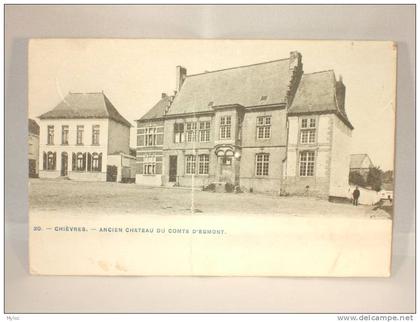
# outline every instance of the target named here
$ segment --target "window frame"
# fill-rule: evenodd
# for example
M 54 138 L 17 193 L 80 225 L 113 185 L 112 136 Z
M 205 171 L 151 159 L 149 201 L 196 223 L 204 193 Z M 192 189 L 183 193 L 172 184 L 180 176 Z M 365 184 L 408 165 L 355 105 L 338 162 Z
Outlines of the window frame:
M 231 128 L 232 124 L 232 116 L 230 115 L 220 116 L 220 123 L 219 128 L 220 126 L 219 133 L 219 139 L 222 140 L 228 140 L 232 138 L 232 132 Z
M 301 150 L 303 151 L 299 151 L 298 158 L 298 176 L 301 177 L 306 178 L 310 178 L 315 177 L 316 173 L 315 174 L 316 168 L 316 151 L 314 150 Z M 305 159 L 303 160 L 302 161 L 302 156 L 303 156 L 306 155 Z M 309 159 L 309 156 L 312 156 L 312 160 Z
M 197 164 L 197 159 L 196 155 L 190 154 L 189 155 L 185 155 L 185 174 L 188 175 L 196 175 L 197 169 L 196 162 Z
M 305 117 L 300 119 L 299 124 L 299 144 L 309 145 L 313 144 L 312 145 L 317 143 L 317 130 L 318 126 L 317 122 L 317 118 L 313 116 L 309 116 L 311 117 Z
M 199 142 L 210 142 L 210 131 L 211 125 L 210 121 L 200 121 L 199 123 L 198 136 Z M 204 136 L 204 140 L 203 138 Z
M 94 146 L 100 145 L 100 125 L 98 124 L 94 124 L 96 125 L 92 125 L 92 145 L 96 145 Z
M 54 125 L 48 125 L 47 128 L 47 145 L 54 145 L 54 134 L 55 128 L 54 130 Z
M 260 115 L 262 116 L 257 116 L 256 125 L 256 136 L 257 140 L 268 140 L 271 138 L 271 134 L 272 116 L 270 115 Z M 261 132 L 262 136 L 260 138 L 260 134 Z M 261 122 L 259 121 L 262 120 Z
M 150 176 L 156 175 L 156 155 L 150 154 L 147 154 L 143 155 L 143 166 L 142 164 L 143 170 L 143 175 Z
M 200 154 L 198 157 L 198 174 L 201 175 L 209 175 L 210 154 Z M 203 159 L 205 160 L 202 160 Z
M 84 129 L 84 125 L 77 125 L 76 130 L 76 145 L 84 145 L 83 143 Z
M 62 137 L 61 144 L 64 145 L 69 145 L 69 139 L 68 141 L 69 135 L 69 126 L 67 125 L 62 125 Z M 67 140 L 64 140 L 65 139 Z
M 262 152 L 264 153 L 256 153 L 255 156 L 255 176 L 260 177 L 268 177 L 269 175 L 270 161 L 270 153 Z M 259 160 L 259 157 L 261 157 L 261 160 Z

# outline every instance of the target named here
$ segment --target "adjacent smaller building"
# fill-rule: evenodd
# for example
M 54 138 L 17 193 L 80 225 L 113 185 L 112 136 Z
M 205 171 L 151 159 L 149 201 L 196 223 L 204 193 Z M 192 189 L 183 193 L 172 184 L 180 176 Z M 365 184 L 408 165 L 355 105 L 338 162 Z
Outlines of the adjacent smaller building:
M 123 158 L 130 157 L 129 142 L 131 125 L 117 110 L 103 92 L 95 93 L 70 93 L 55 107 L 40 116 L 40 142 L 39 157 L 42 161 L 39 166 L 40 177 L 47 178 L 67 177 L 71 179 L 93 181 L 116 181 L 122 178 Z M 118 157 L 110 157 L 116 155 Z
M 162 93 L 160 100 L 142 117 L 137 122 L 137 164 L 136 183 L 141 185 L 152 186 L 159 186 L 163 184 L 162 177 L 164 172 L 163 157 L 164 129 L 164 116 L 170 106 L 174 96 L 169 96 L 165 93 Z
M 39 138 L 40 128 L 34 119 L 29 119 L 28 124 L 28 148 L 29 170 L 29 177 L 34 178 L 38 177 L 39 173 L 38 168 L 39 170 Z
M 368 154 L 351 154 L 350 157 L 350 172 L 357 172 L 362 175 L 366 181 L 370 168 L 374 167 L 374 166 Z

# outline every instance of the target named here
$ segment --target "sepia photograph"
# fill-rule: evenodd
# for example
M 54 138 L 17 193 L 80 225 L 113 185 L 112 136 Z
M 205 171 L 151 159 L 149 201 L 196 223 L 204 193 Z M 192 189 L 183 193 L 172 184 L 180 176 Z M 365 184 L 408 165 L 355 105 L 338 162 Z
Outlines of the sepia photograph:
M 394 151 L 397 45 L 390 41 L 176 40 L 147 39 L 31 39 L 29 46 L 28 142 L 30 237 L 30 266 L 32 274 L 75 275 L 223 275 L 290 276 L 390 276 L 394 178 Z M 179 260 L 162 265 L 170 256 Z M 70 262 L 63 253 L 74 253 Z

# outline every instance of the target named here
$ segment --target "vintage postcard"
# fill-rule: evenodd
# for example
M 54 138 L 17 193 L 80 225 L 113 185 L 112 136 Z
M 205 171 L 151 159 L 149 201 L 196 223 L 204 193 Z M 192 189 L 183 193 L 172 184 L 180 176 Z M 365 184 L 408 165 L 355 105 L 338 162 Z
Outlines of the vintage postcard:
M 397 44 L 391 41 L 192 40 L 114 39 L 31 39 L 29 45 L 29 231 L 30 273 L 35 274 L 70 275 L 180 275 L 225 276 L 390 276 L 392 238 Z

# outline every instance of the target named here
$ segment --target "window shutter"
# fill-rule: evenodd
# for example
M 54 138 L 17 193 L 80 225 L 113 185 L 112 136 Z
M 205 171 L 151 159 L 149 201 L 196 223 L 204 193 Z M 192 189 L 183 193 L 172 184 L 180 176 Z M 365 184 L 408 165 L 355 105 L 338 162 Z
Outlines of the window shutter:
M 98 159 L 98 163 L 99 171 L 102 172 L 102 153 L 100 153 Z
M 91 171 L 92 169 L 92 157 L 91 153 L 88 153 L 87 158 L 87 171 Z
M 73 152 L 72 155 L 72 170 L 75 171 L 76 169 L 76 153 Z
M 159 145 L 163 145 L 163 134 L 157 134 L 157 143 L 155 144 Z
M 43 170 L 46 170 L 47 166 L 47 156 L 46 152 L 43 152 Z
M 53 170 L 56 170 L 56 152 L 54 152 L 53 155 Z

